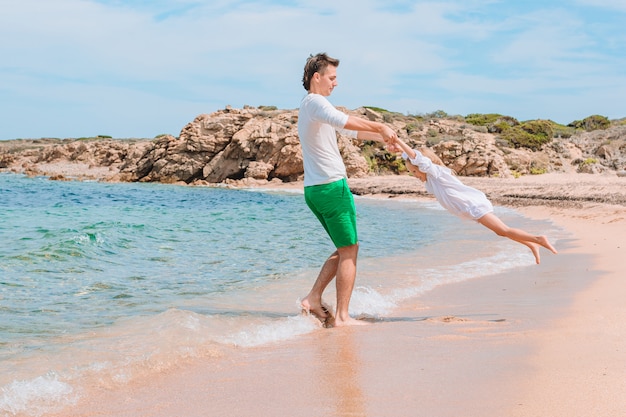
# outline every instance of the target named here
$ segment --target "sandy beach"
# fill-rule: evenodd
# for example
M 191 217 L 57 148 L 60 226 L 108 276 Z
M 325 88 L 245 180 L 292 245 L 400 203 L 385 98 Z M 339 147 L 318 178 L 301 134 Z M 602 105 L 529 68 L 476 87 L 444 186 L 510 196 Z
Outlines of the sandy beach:
M 626 211 L 624 206 L 588 204 L 580 208 L 565 208 L 528 207 L 521 210 L 526 216 L 548 218 L 572 233 L 574 246 L 564 252 L 577 256 L 591 256 L 593 269 L 597 276 L 587 288 L 577 294 L 563 315 L 554 318 L 549 325 L 535 330 L 532 335 L 536 348 L 528 361 L 535 371 L 530 379 L 522 384 L 523 406 L 510 415 L 517 416 L 620 416 L 626 413 L 626 334 L 626 313 L 623 302 L 626 292 L 626 264 L 623 259 L 626 246 Z
M 543 250 L 541 265 L 437 288 L 371 325 L 346 328 L 324 329 L 281 344 L 238 350 L 211 361 L 191 360 L 187 364 L 146 381 L 135 381 L 121 389 L 88 391 L 75 406 L 58 414 L 65 417 L 76 416 L 303 416 L 474 416 L 479 417 L 536 416 L 621 416 L 626 414 L 626 312 L 623 301 L 626 297 L 626 264 L 623 259 L 626 246 L 626 179 L 615 175 L 553 174 L 512 179 L 463 178 L 464 182 L 484 190 L 495 204 L 512 207 L 531 219 L 548 220 L 565 231 L 569 238 L 557 241 L 558 256 Z M 351 181 L 354 189 L 376 198 L 429 198 L 413 177 L 370 177 Z M 300 187 L 298 183 L 272 186 L 276 188 Z

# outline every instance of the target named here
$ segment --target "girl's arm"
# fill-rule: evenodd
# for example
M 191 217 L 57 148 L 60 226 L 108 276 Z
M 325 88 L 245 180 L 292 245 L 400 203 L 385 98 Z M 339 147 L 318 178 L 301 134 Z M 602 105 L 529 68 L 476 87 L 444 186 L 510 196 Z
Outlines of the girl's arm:
M 401 150 L 405 152 L 411 159 L 415 159 L 416 155 L 415 151 L 411 148 L 403 141 L 399 138 L 395 140 L 395 144 L 399 146 Z
M 409 147 L 408 145 L 398 138 L 394 144 L 398 148 L 402 150 L 409 158 L 411 164 L 417 166 L 419 171 L 425 174 L 427 174 L 432 178 L 438 178 L 441 174 L 443 172 L 448 169 L 435 164 L 427 157 L 423 156 L 418 150 L 417 152 Z

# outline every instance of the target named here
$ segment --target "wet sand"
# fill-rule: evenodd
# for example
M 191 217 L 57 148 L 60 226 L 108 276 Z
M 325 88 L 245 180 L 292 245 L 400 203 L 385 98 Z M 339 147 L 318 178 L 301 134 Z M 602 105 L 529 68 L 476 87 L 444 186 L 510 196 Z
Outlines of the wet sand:
M 532 187 L 572 194 L 567 200 L 533 199 L 534 204 L 516 203 L 510 199 L 509 204 L 530 218 L 548 219 L 566 230 L 571 237 L 557 242 L 558 256 L 542 250 L 542 264 L 493 276 L 440 287 L 406 303 L 391 315 L 365 326 L 319 330 L 295 340 L 258 348 L 236 349 L 220 358 L 193 361 L 146 381 L 134 381 L 122 389 L 89 391 L 76 406 L 59 414 L 65 416 L 313 416 L 505 416 L 621 416 L 626 408 L 626 308 L 626 261 L 626 206 L 584 198 L 602 188 L 600 194 L 620 196 L 625 193 L 626 180 L 606 177 L 538 177 L 513 184 L 518 190 Z M 511 191 L 511 183 L 473 180 L 471 185 L 484 189 L 495 202 Z M 418 195 L 406 195 L 402 198 L 429 198 Z M 373 192 L 381 197 L 389 197 L 383 192 Z

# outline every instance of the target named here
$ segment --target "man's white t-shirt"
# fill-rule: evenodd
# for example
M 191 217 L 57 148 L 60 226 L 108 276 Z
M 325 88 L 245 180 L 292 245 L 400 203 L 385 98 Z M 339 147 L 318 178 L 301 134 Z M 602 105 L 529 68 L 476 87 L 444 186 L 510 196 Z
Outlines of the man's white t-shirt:
M 347 177 L 345 165 L 340 153 L 337 142 L 336 131 L 346 136 L 356 138 L 357 131 L 343 129 L 348 120 L 348 115 L 338 110 L 322 95 L 310 93 L 301 102 L 298 118 L 298 133 L 302 150 L 304 169 L 304 186 L 327 184 Z

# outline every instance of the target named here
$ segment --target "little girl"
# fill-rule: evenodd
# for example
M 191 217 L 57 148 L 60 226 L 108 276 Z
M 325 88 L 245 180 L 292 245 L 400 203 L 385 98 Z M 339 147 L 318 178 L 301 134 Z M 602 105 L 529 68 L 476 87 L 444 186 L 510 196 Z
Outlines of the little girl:
M 408 170 L 415 176 L 425 183 L 426 190 L 433 194 L 441 205 L 450 212 L 462 218 L 474 220 L 500 235 L 526 245 L 532 252 L 538 265 L 540 263 L 539 246 L 542 246 L 556 254 L 556 250 L 549 242 L 546 236 L 534 236 L 522 230 L 509 227 L 493 213 L 493 206 L 484 193 L 474 188 L 465 185 L 456 177 L 451 169 L 447 168 L 436 154 L 428 148 L 422 148 L 418 151 L 412 149 L 399 138 L 394 144 L 389 146 L 390 150 L 403 150 L 402 158 L 411 162 L 406 164 Z

